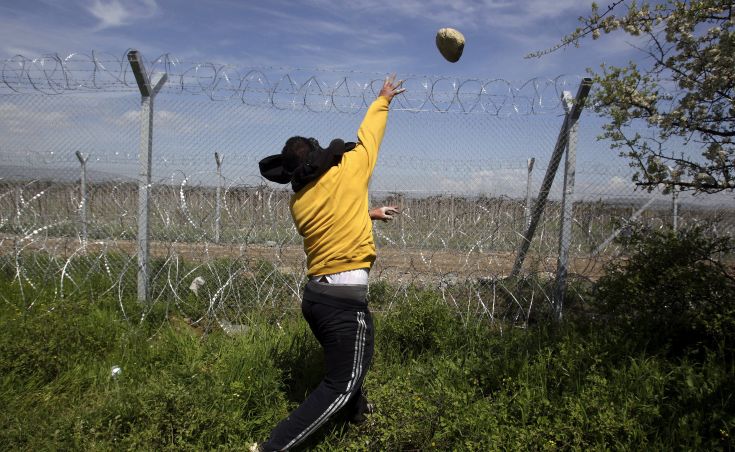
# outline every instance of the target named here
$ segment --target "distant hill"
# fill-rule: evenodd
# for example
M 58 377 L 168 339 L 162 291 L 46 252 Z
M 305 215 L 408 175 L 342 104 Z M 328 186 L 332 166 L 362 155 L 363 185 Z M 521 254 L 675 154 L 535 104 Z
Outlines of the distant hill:
M 80 168 L 76 162 L 61 165 L 37 167 L 14 165 L 7 165 L 0 163 L 0 181 L 22 181 L 35 180 L 64 183 L 77 182 L 80 178 Z M 672 201 L 671 196 L 640 191 L 631 196 L 592 196 L 577 192 L 576 203 L 592 204 L 600 201 L 608 206 L 638 208 L 654 197 L 655 199 L 646 210 L 670 210 Z M 679 198 L 679 204 L 681 209 L 723 209 L 735 211 L 735 197 L 733 193 L 721 193 L 710 195 L 694 195 L 687 193 L 682 193 Z M 88 169 L 87 174 L 89 183 L 120 182 L 137 182 L 137 164 L 118 165 L 119 171 L 115 172 Z M 408 192 L 377 190 L 370 190 L 373 196 L 379 198 L 397 194 L 416 199 L 447 196 L 449 193 L 431 192 Z M 468 193 L 464 194 L 453 193 L 452 196 L 459 198 L 472 199 L 480 197 L 505 197 L 501 195 Z M 188 181 L 188 187 L 203 187 L 212 188 L 216 185 L 208 180 L 195 179 Z M 155 185 L 171 185 L 169 178 L 154 180 Z M 560 199 L 550 199 L 549 204 L 558 204 Z M 254 187 L 258 184 L 253 184 L 249 187 Z
M 38 180 L 65 182 L 73 182 L 80 180 L 81 171 L 79 167 L 35 167 L 8 165 L 0 165 L 0 179 L 7 181 Z M 114 173 L 96 170 L 87 170 L 87 178 L 90 183 L 98 182 L 121 181 L 127 182 L 137 180 L 129 174 L 124 174 Z

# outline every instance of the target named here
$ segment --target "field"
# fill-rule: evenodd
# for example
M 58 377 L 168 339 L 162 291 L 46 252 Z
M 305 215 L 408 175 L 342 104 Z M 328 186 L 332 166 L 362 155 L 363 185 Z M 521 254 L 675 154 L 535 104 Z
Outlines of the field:
M 376 244 L 381 248 L 385 268 L 404 268 L 414 266 L 421 272 L 472 274 L 481 269 L 498 276 L 505 273 L 524 232 L 527 219 L 523 201 L 502 197 L 440 195 L 419 197 L 393 193 L 372 195 L 371 205 L 398 205 L 403 212 L 393 223 L 375 223 Z M 214 256 L 230 254 L 237 248 L 242 253 L 262 254 L 262 248 L 278 247 L 289 264 L 298 259 L 300 240 L 293 227 L 288 208 L 289 192 L 265 187 L 223 187 L 218 208 L 215 188 L 165 185 L 155 185 L 152 190 L 150 224 L 151 240 L 162 244 L 175 243 L 183 253 L 197 254 L 202 246 L 211 247 Z M 79 239 L 85 229 L 89 241 L 130 251 L 137 234 L 137 186 L 130 182 L 89 184 L 83 224 L 79 184 L 37 181 L 19 182 L 0 183 L 0 233 L 35 240 L 67 238 Z M 597 202 L 577 202 L 575 206 L 571 253 L 579 261 L 573 264 L 576 273 L 593 278 L 600 267 L 586 262 L 604 255 L 615 255 L 615 245 L 603 250 L 597 249 L 630 220 L 642 202 L 633 200 L 601 200 Z M 558 250 L 559 220 L 559 202 L 549 201 L 531 248 L 536 267 L 544 267 L 544 271 L 553 271 Z M 690 206 L 680 207 L 679 225 L 705 224 L 717 229 L 719 234 L 732 233 L 735 209 Z M 668 227 L 671 222 L 670 206 L 658 203 L 644 210 L 634 221 L 653 229 Z M 49 248 L 56 248 L 57 242 L 49 242 Z
M 731 349 L 691 347 L 673 354 L 635 340 L 636 335 L 588 316 L 569 315 L 564 325 L 555 327 L 542 316 L 523 329 L 482 316 L 465 317 L 446 303 L 439 291 L 410 288 L 406 295 L 412 301 L 386 309 L 396 287 L 380 282 L 370 288 L 370 302 L 376 317 L 377 351 L 365 386 L 378 411 L 363 425 L 351 426 L 338 419 L 316 434 L 305 447 L 314 450 L 730 450 L 735 429 Z M 254 441 L 262 441 L 276 422 L 297 405 L 320 378 L 322 362 L 318 346 L 298 312 L 279 305 L 243 305 L 244 326 L 230 335 L 207 310 L 207 303 L 190 294 L 183 304 L 170 296 L 147 311 L 135 301 L 132 280 L 122 284 L 131 289 L 122 297 L 101 289 L 106 283 L 102 273 L 84 282 L 75 294 L 59 301 L 51 291 L 26 309 L 10 302 L 22 291 L 10 272 L 0 272 L 0 357 L 0 442 L 5 450 L 142 450 L 242 450 Z M 276 288 L 282 296 L 292 289 L 284 286 Z
M 380 256 L 372 275 L 369 298 L 376 320 L 378 350 L 365 387 L 379 409 L 365 424 L 353 427 L 337 419 L 312 438 L 305 448 L 324 450 L 732 450 L 735 419 L 732 340 L 735 324 L 732 247 L 710 245 L 722 211 L 690 209 L 684 222 L 704 224 L 695 235 L 671 235 L 660 210 L 652 209 L 622 230 L 619 240 L 599 248 L 633 211 L 634 206 L 580 202 L 575 208 L 575 231 L 563 323 L 557 323 L 553 300 L 558 224 L 551 204 L 520 278 L 507 278 L 524 220 L 523 204 L 508 198 L 411 197 L 394 195 L 373 199 L 374 204 L 399 204 L 405 213 L 392 223 L 374 225 Z M 274 424 L 296 406 L 320 378 L 322 362 L 319 347 L 300 318 L 298 305 L 304 276 L 303 251 L 290 223 L 286 192 L 255 188 L 229 188 L 223 195 L 219 240 L 215 240 L 213 189 L 155 187 L 151 250 L 151 301 L 141 305 L 136 298 L 136 188 L 129 184 L 91 185 L 84 241 L 77 185 L 34 183 L 5 185 L 0 245 L 0 401 L 6 408 L 0 418 L 0 441 L 7 450 L 85 449 L 235 450 L 264 439 Z M 652 253 L 640 239 L 651 234 L 664 238 Z

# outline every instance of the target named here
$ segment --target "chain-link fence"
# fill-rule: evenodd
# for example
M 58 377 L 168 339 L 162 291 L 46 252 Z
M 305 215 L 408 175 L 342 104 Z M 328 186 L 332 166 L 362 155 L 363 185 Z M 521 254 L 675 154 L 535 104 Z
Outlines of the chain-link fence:
M 289 190 L 266 183 L 258 174 L 257 161 L 278 151 L 291 135 L 313 136 L 325 143 L 335 137 L 353 140 L 366 108 L 375 97 L 385 75 L 271 68 L 239 71 L 228 66 L 180 62 L 167 57 L 146 63 L 147 75 L 168 75 L 153 104 L 151 185 L 141 184 L 144 133 L 140 92 L 127 58 L 93 54 L 29 59 L 18 57 L 1 62 L 0 96 L 0 266 L 17 284 L 13 302 L 30 307 L 38 297 L 64 297 L 94 285 L 96 293 L 120 298 L 135 294 L 138 269 L 140 186 L 150 193 L 148 303 L 205 304 L 207 312 L 222 320 L 237 322 L 256 304 L 296 308 L 305 275 L 305 256 L 289 212 Z M 536 309 L 553 304 L 562 219 L 563 159 L 552 184 L 520 273 L 509 280 L 545 175 L 565 122 L 562 92 L 576 92 L 581 78 L 534 79 L 520 84 L 501 80 L 461 80 L 445 77 L 405 76 L 407 92 L 395 98 L 371 187 L 371 205 L 398 205 L 402 213 L 392 223 L 373 223 L 379 255 L 370 280 L 388 282 L 377 309 L 412 300 L 415 287 L 437 287 L 461 315 L 526 322 Z M 655 229 L 701 223 L 721 234 L 733 234 L 735 206 L 728 195 L 696 198 L 635 190 L 628 165 L 596 138 L 602 122 L 586 110 L 577 122 L 575 179 L 568 264 L 567 299 L 575 299 L 575 280 L 595 280 L 620 252 L 614 240 L 634 220 Z

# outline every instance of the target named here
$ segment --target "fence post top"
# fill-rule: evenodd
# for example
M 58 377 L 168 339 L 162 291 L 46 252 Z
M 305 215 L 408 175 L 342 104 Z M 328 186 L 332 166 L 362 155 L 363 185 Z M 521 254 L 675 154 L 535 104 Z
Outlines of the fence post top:
M 89 158 L 90 157 L 89 153 L 87 156 L 85 156 L 79 151 L 75 151 L 75 154 L 77 158 L 81 164 L 85 164 Z
M 151 81 L 145 69 L 142 57 L 138 50 L 130 50 L 127 55 L 128 59 L 139 89 L 143 97 L 150 97 L 155 96 L 165 83 L 168 77 L 167 73 L 158 74 L 152 85 Z

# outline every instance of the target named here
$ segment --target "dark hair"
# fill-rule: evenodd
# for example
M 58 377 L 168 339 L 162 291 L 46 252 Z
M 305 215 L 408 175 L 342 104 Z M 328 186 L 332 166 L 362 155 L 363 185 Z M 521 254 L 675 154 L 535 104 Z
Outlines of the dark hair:
M 306 158 L 309 152 L 312 148 L 307 138 L 295 136 L 288 139 L 281 153 L 284 159 L 283 164 L 285 170 L 292 173 Z

